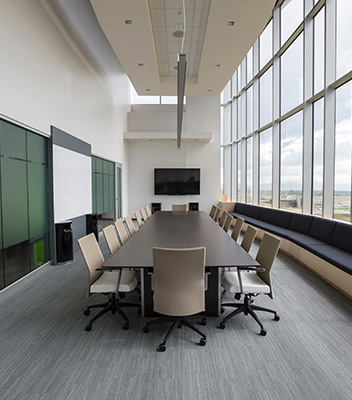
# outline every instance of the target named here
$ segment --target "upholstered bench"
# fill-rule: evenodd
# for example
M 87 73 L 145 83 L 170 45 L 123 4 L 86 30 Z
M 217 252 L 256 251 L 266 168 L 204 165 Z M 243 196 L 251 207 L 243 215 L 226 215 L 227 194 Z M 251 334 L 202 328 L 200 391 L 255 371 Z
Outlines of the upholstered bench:
M 227 210 L 234 217 L 240 216 L 245 219 L 245 223 L 258 228 L 258 236 L 260 240 L 265 231 L 280 236 L 283 240 L 280 250 L 288 254 L 316 273 L 349 297 L 352 298 L 352 225 L 315 216 L 303 214 L 244 203 L 235 203 L 232 211 Z

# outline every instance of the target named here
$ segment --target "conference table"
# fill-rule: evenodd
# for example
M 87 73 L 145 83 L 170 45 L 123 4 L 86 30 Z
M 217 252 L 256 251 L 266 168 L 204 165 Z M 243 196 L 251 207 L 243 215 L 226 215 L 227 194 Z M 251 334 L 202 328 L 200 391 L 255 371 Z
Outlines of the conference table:
M 223 268 L 246 266 L 258 266 L 259 264 L 226 233 L 208 214 L 203 211 L 176 212 L 168 211 L 157 211 L 149 218 L 141 228 L 126 241 L 120 249 L 104 262 L 102 268 L 112 269 L 127 268 L 141 269 L 142 316 L 154 316 L 153 307 L 152 273 L 153 267 L 152 247 L 178 248 L 206 247 L 206 261 L 207 289 L 205 293 L 205 314 L 209 316 L 220 316 L 221 302 L 221 273 Z

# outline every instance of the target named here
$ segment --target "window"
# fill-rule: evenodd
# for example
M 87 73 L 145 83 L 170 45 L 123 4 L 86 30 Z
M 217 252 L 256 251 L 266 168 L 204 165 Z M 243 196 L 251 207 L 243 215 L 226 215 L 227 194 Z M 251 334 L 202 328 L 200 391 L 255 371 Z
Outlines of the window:
M 352 70 L 352 48 L 351 44 L 352 30 L 352 8 L 350 0 L 337 0 L 337 11 L 336 9 L 337 16 L 336 49 L 336 78 L 340 77 Z
M 325 27 L 324 14 L 325 8 L 323 7 L 321 11 L 317 15 L 314 19 L 314 93 L 318 92 L 324 88 L 324 74 L 325 70 L 324 66 L 325 54 Z
M 281 124 L 281 142 L 280 161 L 281 165 L 280 188 L 280 208 L 298 211 L 302 211 L 302 166 L 303 144 L 303 134 L 302 130 L 303 124 L 303 119 L 302 110 L 291 117 L 284 120 Z
M 260 153 L 259 166 L 259 204 L 266 206 L 272 206 L 272 127 L 259 134 L 259 149 Z
M 272 39 L 272 20 L 271 20 L 266 27 L 261 35 L 259 40 L 260 50 L 260 69 L 264 67 L 264 66 L 272 57 L 273 50 Z
M 246 202 L 248 203 L 252 203 L 252 152 L 252 137 L 251 137 L 246 140 L 246 148 L 247 152 L 246 157 L 246 175 L 247 173 L 246 180 L 247 189 L 246 192 Z
M 253 86 L 252 86 L 247 90 L 246 95 L 247 93 L 246 100 L 247 104 L 246 105 L 246 113 L 247 117 L 246 124 L 246 131 L 247 135 L 252 132 L 253 128 Z
M 247 56 L 247 84 L 253 77 L 253 48 L 251 48 L 248 53 Z
M 259 117 L 260 127 L 264 126 L 272 121 L 272 66 L 259 78 L 259 90 L 260 102 L 259 109 L 260 113 Z
M 286 0 L 281 7 L 281 45 L 283 45 L 303 20 L 303 0 Z
M 324 100 L 323 98 L 313 104 L 313 175 L 313 185 L 312 208 L 312 214 L 322 216 L 323 198 L 323 180 L 324 164 L 323 160 L 324 154 Z
M 237 102 L 237 139 L 240 139 L 242 137 L 241 124 L 242 119 L 241 112 L 241 97 L 238 97 Z
M 335 138 L 335 176 L 334 199 L 334 218 L 345 221 L 351 222 L 351 165 L 352 153 L 351 149 L 352 143 L 352 81 L 350 81 L 336 90 L 336 115 Z
M 281 57 L 281 115 L 283 115 L 287 112 L 303 102 L 303 34 L 301 34 L 293 43 Z
M 237 201 L 241 201 L 241 144 L 240 141 L 237 145 Z

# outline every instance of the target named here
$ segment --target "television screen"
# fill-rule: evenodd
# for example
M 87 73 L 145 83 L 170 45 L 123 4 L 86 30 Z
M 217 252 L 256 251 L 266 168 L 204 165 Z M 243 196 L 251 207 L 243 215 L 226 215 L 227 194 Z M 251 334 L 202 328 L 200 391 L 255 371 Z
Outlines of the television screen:
M 200 168 L 154 168 L 154 195 L 200 195 Z

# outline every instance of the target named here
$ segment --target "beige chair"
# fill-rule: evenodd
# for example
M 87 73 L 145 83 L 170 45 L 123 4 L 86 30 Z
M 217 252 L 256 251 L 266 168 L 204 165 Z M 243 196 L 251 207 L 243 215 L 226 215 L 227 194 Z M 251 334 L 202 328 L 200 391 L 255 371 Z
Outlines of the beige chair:
M 217 207 L 213 218 L 215 222 L 218 222 L 221 212 L 221 209 Z
M 158 348 L 159 351 L 165 351 L 166 347 L 166 342 L 176 327 L 180 328 L 184 325 L 202 336 L 199 345 L 206 345 L 206 336 L 192 324 L 185 317 L 205 311 L 205 286 L 204 282 L 205 276 L 205 261 L 206 251 L 205 247 L 199 247 L 197 248 L 175 249 L 153 248 L 154 280 L 154 311 L 164 315 L 169 316 L 169 318 L 161 318 L 148 322 L 144 328 L 144 332 L 149 332 L 149 325 L 161 322 L 165 322 L 172 321 L 173 323 Z
M 237 217 L 233 229 L 231 236 L 236 242 L 237 242 L 239 235 L 242 229 L 244 223 L 244 219 L 240 217 Z
M 217 207 L 214 205 L 213 205 L 210 211 L 209 215 L 213 220 L 214 218 L 214 217 Z
M 244 303 L 223 303 L 221 307 L 234 307 L 237 309 L 226 316 L 220 324 L 218 328 L 225 329 L 225 322 L 240 313 L 248 314 L 252 316 L 261 328 L 260 334 L 265 336 L 267 332 L 255 311 L 263 311 L 272 313 L 276 322 L 280 319 L 276 311 L 258 306 L 253 305 L 253 301 L 252 296 L 256 296 L 259 294 L 267 294 L 270 298 L 274 297 L 270 273 L 282 239 L 280 239 L 266 233 L 265 232 L 255 260 L 260 264 L 260 268 L 254 267 L 245 267 L 241 268 L 237 267 L 237 272 L 224 272 L 222 279 L 222 287 L 228 292 L 244 295 Z
M 126 230 L 123 223 L 122 219 L 118 219 L 120 220 L 115 221 L 115 225 L 121 244 L 123 245 L 128 239 L 129 238 Z
M 136 210 L 135 215 L 139 229 L 140 228 L 144 225 L 143 224 L 140 212 L 138 210 L 137 212 Z
M 125 221 L 131 236 L 135 233 L 136 233 L 136 229 L 133 222 L 131 217 L 129 215 L 125 217 Z
M 144 209 L 142 208 L 140 211 L 141 214 L 143 219 L 144 223 L 146 222 L 148 218 Z
M 220 227 L 223 227 L 224 224 L 228 214 L 226 211 L 222 211 L 221 215 L 220 216 L 219 223 Z
M 152 216 L 151 210 L 149 206 L 149 205 L 148 203 L 145 207 L 146 212 L 148 219 Z
M 113 254 L 120 248 L 120 244 L 114 228 L 113 225 L 109 225 L 103 229 L 103 233 L 111 254 Z
M 175 212 L 184 212 L 184 214 L 187 210 L 187 204 L 172 204 L 172 211 Z
M 223 225 L 223 228 L 225 232 L 228 232 L 229 229 L 232 224 L 233 220 L 233 217 L 228 213 L 227 212 L 227 216 Z
M 85 329 L 90 332 L 93 322 L 106 313 L 110 311 L 114 314 L 117 313 L 124 319 L 125 323 L 122 328 L 126 331 L 129 327 L 129 321 L 127 317 L 120 308 L 123 307 L 140 307 L 140 304 L 134 303 L 123 303 L 118 301 L 118 291 L 123 293 L 133 291 L 137 286 L 137 280 L 134 271 L 108 271 L 96 270 L 102 267 L 104 259 L 97 241 L 93 233 L 77 240 L 89 272 L 89 277 L 87 294 L 88 298 L 92 294 L 99 293 L 104 294 L 109 296 L 108 301 L 102 304 L 98 304 L 90 306 L 84 311 L 84 315 L 89 315 L 92 308 L 103 308 L 89 322 Z
M 250 225 L 248 225 L 244 236 L 241 243 L 241 247 L 247 251 L 249 253 L 251 247 L 255 239 L 257 233 L 257 229 L 253 227 Z

